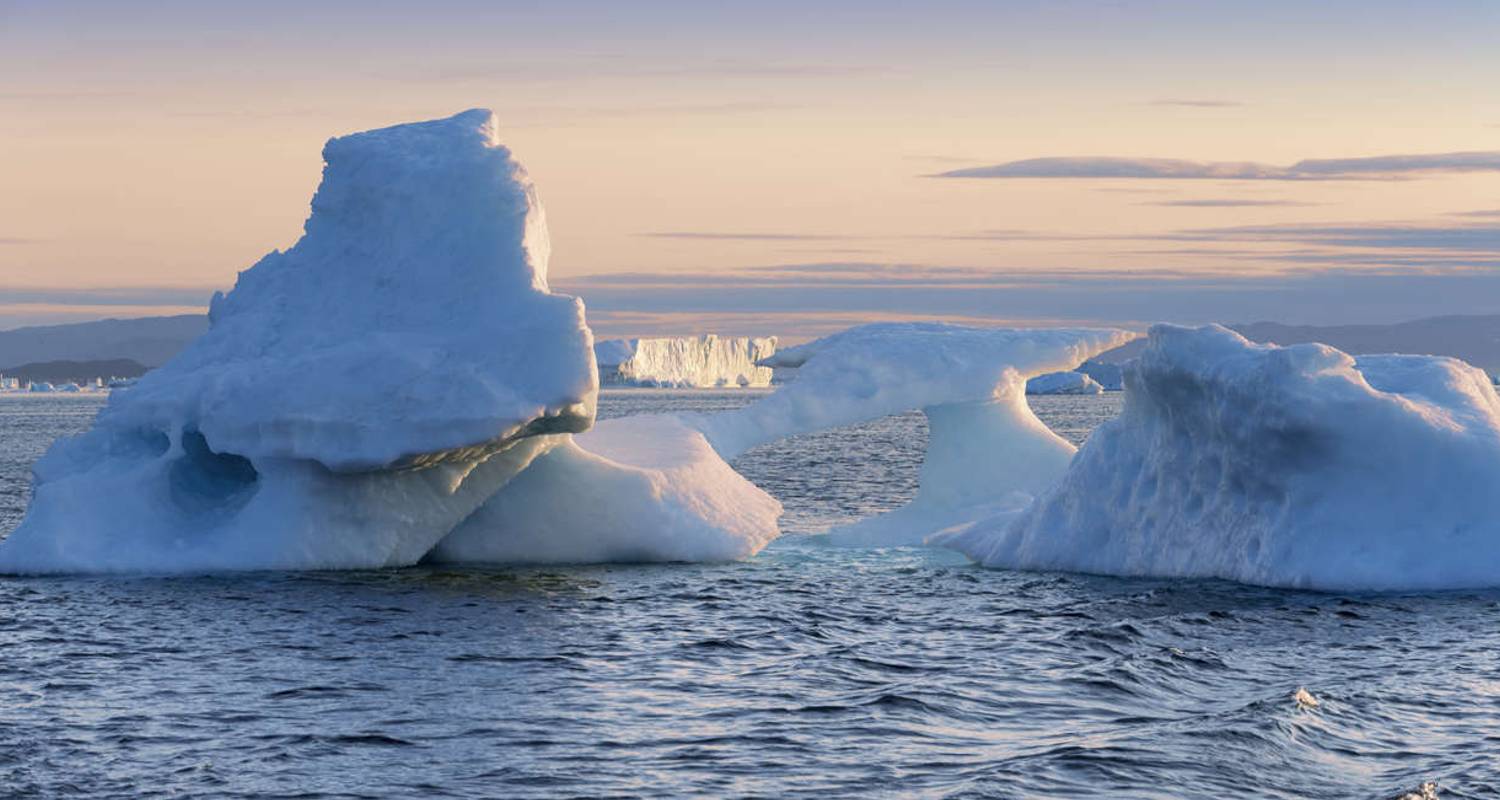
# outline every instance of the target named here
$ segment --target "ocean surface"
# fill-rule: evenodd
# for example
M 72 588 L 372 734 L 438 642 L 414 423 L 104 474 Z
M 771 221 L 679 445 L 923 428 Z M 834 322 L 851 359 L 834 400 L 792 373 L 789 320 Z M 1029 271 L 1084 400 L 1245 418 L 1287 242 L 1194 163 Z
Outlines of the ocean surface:
M 1214 583 L 985 571 L 942 549 L 833 549 L 804 533 L 903 504 L 912 494 L 926 432 L 921 415 L 909 414 L 751 450 L 735 466 L 786 503 L 785 536 L 752 561 L 732 564 L 274 574 L 189 578 L 0 579 L 0 797 L 491 797 L 1500 798 L 1500 593 L 1343 597 Z M 0 530 L 11 530 L 24 512 L 30 464 L 55 437 L 83 430 L 102 401 L 85 397 L 0 397 Z M 601 415 L 735 407 L 759 393 L 623 391 L 602 396 Z M 1040 417 L 1075 442 L 1119 410 L 1119 396 L 1032 398 Z

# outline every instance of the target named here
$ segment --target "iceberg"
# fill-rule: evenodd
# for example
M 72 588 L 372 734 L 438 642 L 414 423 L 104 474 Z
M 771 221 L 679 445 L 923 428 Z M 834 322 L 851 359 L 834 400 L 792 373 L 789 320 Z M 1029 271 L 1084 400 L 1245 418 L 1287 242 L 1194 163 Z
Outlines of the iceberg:
M 711 447 L 703 434 L 676 415 L 642 415 L 600 421 L 593 429 L 540 456 L 438 545 L 429 559 L 439 562 L 496 563 L 555 563 L 728 561 L 752 556 L 779 535 L 780 503 L 737 473 Z
M 1108 363 L 1090 360 L 1081 365 L 1076 371 L 1085 374 L 1099 384 L 1106 391 L 1123 391 L 1123 370 L 1121 365 L 1116 363 Z
M 1399 591 L 1500 586 L 1500 397 L 1484 372 L 1449 357 L 1390 355 L 1353 357 L 1325 345 L 1260 346 L 1221 326 L 1190 329 L 1160 324 L 1151 329 L 1145 351 L 1125 369 L 1125 407 L 1120 417 L 1097 428 L 1057 484 L 1026 509 L 946 533 L 937 539 L 987 566 L 1139 576 L 1219 578 L 1261 585 L 1343 591 Z
M 697 419 L 694 423 L 720 455 L 729 460 L 755 446 L 784 437 L 858 423 L 921 408 L 929 423 L 929 439 L 915 499 L 905 507 L 828 532 L 835 543 L 870 545 L 920 544 L 931 533 L 1023 506 L 1062 475 L 1076 448 L 1043 425 L 1026 404 L 1024 387 L 1028 378 L 1074 367 L 1086 359 L 1130 341 L 1138 334 L 1116 329 L 987 329 L 935 323 L 879 323 L 857 327 L 778 352 L 763 363 L 781 369 L 794 369 L 797 375 L 777 392 L 743 408 Z
M 1103 386 L 1089 376 L 1077 371 L 1065 371 L 1045 374 L 1029 379 L 1024 390 L 1028 395 L 1086 395 L 1101 394 L 1105 391 Z
M 331 139 L 323 150 L 325 167 L 302 238 L 286 252 L 272 252 L 240 275 L 233 290 L 212 299 L 209 330 L 168 363 L 112 396 L 89 432 L 57 443 L 34 467 L 35 495 L 22 524 L 0 545 L 0 570 L 8 573 L 379 567 L 414 563 L 533 460 L 592 424 L 597 385 L 591 338 L 580 300 L 549 292 L 546 273 L 549 244 L 543 211 L 527 173 L 498 142 L 493 114 L 474 109 L 443 120 L 402 125 Z
M 698 337 L 668 337 L 604 340 L 594 345 L 602 384 L 679 388 L 766 387 L 771 385 L 773 369 L 757 364 L 776 353 L 777 338 L 721 337 L 712 334 Z

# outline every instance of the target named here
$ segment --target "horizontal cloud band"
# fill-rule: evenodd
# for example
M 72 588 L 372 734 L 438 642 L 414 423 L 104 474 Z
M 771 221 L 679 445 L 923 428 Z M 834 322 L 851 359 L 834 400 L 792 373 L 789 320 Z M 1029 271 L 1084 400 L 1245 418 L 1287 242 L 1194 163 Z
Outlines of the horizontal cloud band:
M 1204 162 L 1174 159 L 1116 157 L 1056 157 L 1036 158 L 948 171 L 932 176 L 943 178 L 1118 178 L 1129 179 L 1302 180 L 1375 179 L 1422 173 L 1500 171 L 1500 151 L 1463 152 L 1334 159 L 1308 159 L 1286 167 L 1249 162 Z

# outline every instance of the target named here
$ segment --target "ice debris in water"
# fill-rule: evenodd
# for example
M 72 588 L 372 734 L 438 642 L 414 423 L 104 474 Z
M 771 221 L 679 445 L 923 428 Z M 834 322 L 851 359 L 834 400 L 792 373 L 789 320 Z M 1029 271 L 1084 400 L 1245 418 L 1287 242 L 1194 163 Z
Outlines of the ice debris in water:
M 1439 796 L 1437 792 L 1437 783 L 1428 781 L 1422 784 L 1416 789 L 1412 791 L 1403 793 L 1390 799 L 1392 800 L 1439 800 Z

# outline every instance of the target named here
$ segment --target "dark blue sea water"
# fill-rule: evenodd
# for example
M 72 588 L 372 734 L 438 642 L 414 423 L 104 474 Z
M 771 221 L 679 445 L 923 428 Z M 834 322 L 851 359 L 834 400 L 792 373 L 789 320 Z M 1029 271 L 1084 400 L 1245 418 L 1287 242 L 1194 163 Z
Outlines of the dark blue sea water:
M 945 550 L 838 550 L 796 533 L 902 504 L 912 493 L 926 429 L 915 413 L 753 450 L 736 467 L 786 502 L 788 534 L 754 560 L 736 564 L 246 575 L 187 579 L 0 579 L 0 797 L 859 797 L 1368 798 L 1421 797 L 1500 798 L 1500 593 L 1352 597 L 1251 588 L 1216 582 L 1151 581 L 980 570 Z M 24 511 L 28 465 L 54 437 L 86 428 L 97 399 L 0 398 L 0 528 L 11 529 Z M 1033 399 L 1042 418 L 1075 441 L 1119 409 L 1116 396 Z M 734 406 L 755 394 L 624 392 L 603 397 L 603 414 Z M 1293 699 L 1304 686 L 1317 706 Z

